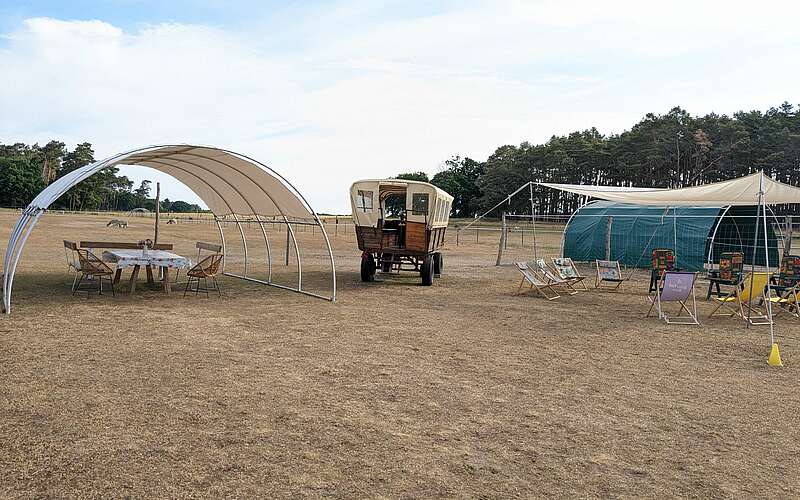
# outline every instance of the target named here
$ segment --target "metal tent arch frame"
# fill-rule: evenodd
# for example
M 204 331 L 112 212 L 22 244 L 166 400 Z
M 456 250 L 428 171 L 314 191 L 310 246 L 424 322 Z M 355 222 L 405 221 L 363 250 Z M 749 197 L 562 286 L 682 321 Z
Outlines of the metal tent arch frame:
M 334 256 L 327 233 L 319 217 L 301 193 L 284 177 L 268 166 L 250 157 L 221 148 L 183 144 L 142 147 L 112 156 L 77 169 L 56 180 L 39 193 L 23 211 L 11 233 L 3 263 L 3 310 L 10 314 L 13 282 L 18 263 L 27 240 L 36 224 L 52 203 L 74 186 L 102 169 L 117 165 L 144 166 L 158 170 L 177 179 L 198 195 L 214 214 L 224 253 L 228 254 L 222 224 L 234 223 L 241 234 L 244 257 L 244 275 L 226 272 L 223 259 L 222 273 L 226 275 L 332 301 L 336 300 L 336 277 Z M 303 289 L 301 252 L 292 225 L 317 225 L 325 242 L 331 269 L 330 295 L 322 295 Z M 272 251 L 265 224 L 284 224 L 287 228 L 287 244 L 291 241 L 297 262 L 297 287 L 272 282 Z M 264 239 L 267 261 L 267 279 L 263 280 L 248 276 L 249 253 L 242 223 L 254 223 L 259 226 Z M 280 218 L 266 221 L 265 217 Z

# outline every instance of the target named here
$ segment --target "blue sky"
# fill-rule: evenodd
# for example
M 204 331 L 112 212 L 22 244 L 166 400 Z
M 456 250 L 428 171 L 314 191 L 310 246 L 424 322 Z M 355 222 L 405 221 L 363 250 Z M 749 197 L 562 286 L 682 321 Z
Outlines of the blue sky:
M 0 88 L 0 142 L 91 141 L 99 158 L 143 145 L 182 142 L 216 145 L 258 158 L 286 175 L 320 212 L 348 212 L 347 187 L 353 180 L 419 170 L 435 173 L 445 159 L 456 153 L 483 160 L 499 145 L 546 141 L 552 135 L 594 127 L 605 133 L 618 133 L 651 112 L 662 113 L 677 105 L 695 114 L 763 109 L 786 101 L 800 104 L 800 70 L 795 63 L 800 47 L 793 20 L 800 18 L 798 2 L 695 2 L 679 0 L 667 3 L 512 0 L 440 2 L 341 0 L 333 2 L 41 1 L 0 2 L 0 66 L 11 76 Z M 165 196 L 197 201 L 183 186 L 141 170 L 128 169 L 130 178 L 162 180 Z

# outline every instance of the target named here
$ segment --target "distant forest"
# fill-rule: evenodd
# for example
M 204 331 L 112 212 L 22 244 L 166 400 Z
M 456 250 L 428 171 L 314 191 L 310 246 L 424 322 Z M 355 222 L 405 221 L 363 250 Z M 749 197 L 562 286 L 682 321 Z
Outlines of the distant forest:
M 0 144 L 0 207 L 24 207 L 48 184 L 72 171 L 95 161 L 94 154 L 90 143 L 79 143 L 72 151 L 68 150 L 63 142 L 52 140 L 43 146 L 18 143 L 11 145 Z M 144 179 L 137 188 L 126 176 L 121 176 L 117 167 L 104 169 L 75 186 L 50 207 L 55 209 L 128 211 L 137 208 L 155 209 L 155 199 L 151 197 L 151 181 Z M 199 205 L 165 199 L 160 202 L 161 211 L 180 212 L 197 212 L 202 210 Z
M 696 118 L 677 106 L 664 115 L 648 114 L 629 130 L 619 134 L 604 136 L 594 128 L 553 137 L 544 144 L 535 145 L 525 142 L 517 146 L 501 145 L 486 161 L 480 162 L 470 158 L 452 157 L 429 181 L 453 195 L 453 216 L 470 217 L 489 209 L 528 181 L 582 184 L 676 188 L 726 180 L 763 170 L 776 180 L 796 185 L 800 183 L 800 115 L 793 105 L 786 103 L 766 111 L 736 112 L 733 116 L 710 114 Z M 569 214 L 578 207 L 578 196 L 539 186 L 534 192 L 537 214 Z M 529 196 L 518 196 L 506 210 L 521 213 L 530 213 Z M 428 175 L 423 172 L 402 173 L 397 177 L 428 181 Z
M 792 184 L 800 182 L 800 114 L 792 104 L 784 104 L 764 111 L 737 112 L 731 116 L 714 114 L 696 117 L 677 107 L 662 115 L 648 114 L 628 131 L 606 136 L 594 128 L 554 137 L 543 144 L 502 145 L 484 162 L 457 155 L 446 161 L 441 170 L 431 178 L 424 172 L 403 173 L 397 177 L 428 181 L 454 195 L 453 216 L 471 217 L 495 205 L 527 181 L 676 188 L 736 178 L 762 169 L 776 180 Z M 79 144 L 70 152 L 62 142 L 51 141 L 44 146 L 19 144 L 0 145 L 0 206 L 26 206 L 45 185 L 73 170 L 95 160 L 90 143 Z M 115 168 L 109 168 L 77 185 L 58 201 L 53 207 L 80 210 L 128 210 L 138 207 L 154 209 L 149 180 L 136 187 Z M 534 193 L 538 214 L 566 214 L 578 208 L 576 195 L 538 187 Z M 199 206 L 180 201 L 163 200 L 161 210 L 179 212 L 200 210 Z M 506 210 L 526 213 L 530 211 L 527 196 L 519 196 Z

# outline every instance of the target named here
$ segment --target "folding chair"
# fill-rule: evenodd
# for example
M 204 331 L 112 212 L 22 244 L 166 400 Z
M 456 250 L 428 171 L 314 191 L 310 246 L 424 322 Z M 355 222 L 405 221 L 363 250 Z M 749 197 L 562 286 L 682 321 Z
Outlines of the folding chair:
M 678 271 L 675 266 L 675 257 L 673 249 L 661 248 L 657 248 L 652 251 L 651 262 L 651 278 L 648 293 L 653 293 L 657 288 L 661 280 L 662 275 L 667 271 Z
M 764 325 L 770 323 L 768 316 L 752 302 L 759 302 L 766 299 L 764 291 L 769 279 L 769 274 L 764 272 L 748 273 L 739 286 L 738 286 L 725 297 L 714 297 L 714 300 L 718 302 L 717 306 L 712 311 L 708 317 L 712 317 L 723 307 L 730 312 L 729 316 L 737 316 L 743 320 L 748 321 L 745 308 L 752 307 L 751 316 L 749 323 L 753 325 Z M 757 314 L 754 318 L 761 318 L 761 321 L 754 321 L 752 313 L 754 310 Z
M 772 303 L 780 306 L 774 310 L 776 315 L 783 313 L 789 313 L 796 317 L 800 317 L 800 301 L 798 301 L 798 292 L 800 292 L 800 256 L 787 255 L 782 259 L 779 273 L 776 285 L 771 285 L 770 289 L 775 290 L 778 296 L 768 298 Z
M 743 268 L 743 258 L 744 256 L 742 252 L 724 252 L 720 255 L 719 264 L 719 271 L 709 271 L 708 277 L 709 283 L 706 300 L 710 300 L 715 286 L 716 288 L 716 296 L 721 297 L 722 295 L 720 285 L 733 286 L 738 286 L 742 278 Z
M 622 284 L 626 281 L 623 277 L 619 262 L 620 261 L 596 260 L 596 266 L 597 272 L 595 286 L 596 289 L 603 289 L 611 291 L 617 291 L 621 289 Z M 603 282 L 608 282 L 610 285 L 604 285 Z
M 580 286 L 582 290 L 588 290 L 585 281 L 586 277 L 580 274 L 571 258 L 564 257 L 562 258 L 553 258 L 552 261 L 553 267 L 561 278 L 567 280 L 571 280 L 573 285 Z
M 544 281 L 531 270 L 525 262 L 516 262 L 515 265 L 522 276 L 516 295 L 521 295 L 523 284 L 527 281 L 530 285 L 529 289 L 535 289 L 536 292 L 548 300 L 553 300 L 560 297 L 559 293 L 552 288 L 554 287 Z
M 700 325 L 697 316 L 695 285 L 698 273 L 692 272 L 665 271 L 656 290 L 656 295 L 645 317 L 649 317 L 654 307 L 656 307 L 660 318 L 671 324 L 689 324 Z M 668 302 L 678 302 L 680 306 L 675 316 L 671 318 L 663 311 L 662 304 Z M 691 297 L 691 310 L 686 304 Z M 682 316 L 683 312 L 687 314 Z
M 577 290 L 572 286 L 573 280 L 564 279 L 559 276 L 551 269 L 547 265 L 544 259 L 537 259 L 534 263 L 535 264 L 534 273 L 538 273 L 540 277 L 547 283 L 552 286 L 558 286 L 565 292 L 570 295 L 576 294 Z

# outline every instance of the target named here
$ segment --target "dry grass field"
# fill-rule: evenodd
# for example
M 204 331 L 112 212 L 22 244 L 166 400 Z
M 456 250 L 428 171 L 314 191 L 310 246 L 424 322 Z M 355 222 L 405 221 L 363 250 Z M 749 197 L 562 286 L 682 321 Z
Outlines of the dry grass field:
M 222 279 L 222 298 L 166 296 L 141 284 L 135 296 L 71 295 L 61 239 L 137 240 L 150 235 L 151 220 L 131 218 L 128 230 L 106 229 L 104 216 L 45 216 L 30 238 L 15 281 L 13 315 L 0 318 L 0 497 L 8 497 L 650 497 L 800 497 L 800 379 L 800 321 L 783 316 L 776 325 L 785 368 L 767 367 L 768 331 L 764 326 L 748 329 L 732 318 L 706 318 L 711 305 L 701 300 L 702 327 L 670 325 L 645 317 L 647 281 L 641 273 L 624 294 L 591 291 L 549 302 L 530 296 L 514 296 L 519 274 L 512 267 L 494 267 L 496 238 L 451 244 L 446 251 L 445 274 L 433 287 L 419 287 L 417 275 L 381 277 L 378 283 L 362 284 L 358 275 L 358 253 L 352 233 L 333 238 L 340 290 L 336 304 L 230 278 Z M 218 241 L 217 229 L 211 224 L 162 225 L 161 241 L 174 243 L 178 253 L 193 257 L 195 240 Z M 314 241 L 302 279 L 324 292 L 324 255 L 317 234 L 300 233 L 300 243 Z M 0 237 L 4 245 L 17 214 L 0 211 Z M 557 233 L 541 240 L 544 253 L 556 254 Z M 279 264 L 274 276 L 292 281 L 295 267 Z M 281 261 L 286 237 L 278 233 L 273 250 Z M 264 252 L 250 232 L 250 252 Z

